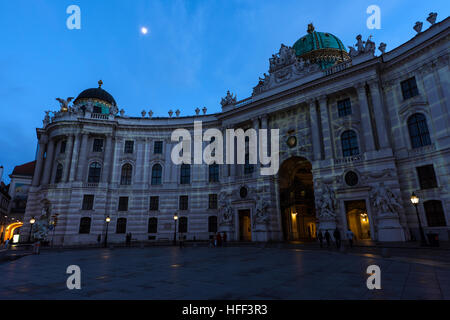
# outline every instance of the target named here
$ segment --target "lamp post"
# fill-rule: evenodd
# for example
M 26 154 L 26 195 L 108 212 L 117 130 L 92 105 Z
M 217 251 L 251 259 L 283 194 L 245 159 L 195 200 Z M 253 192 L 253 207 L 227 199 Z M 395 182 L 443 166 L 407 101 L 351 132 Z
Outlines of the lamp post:
M 31 235 L 33 226 L 36 221 L 34 217 L 32 217 L 29 222 L 30 224 L 30 229 L 28 242 L 31 242 Z
M 108 229 L 109 224 L 111 220 L 109 216 L 107 216 L 105 220 L 106 224 L 106 231 L 104 243 L 104 246 L 106 249 L 107 245 Z
M 419 215 L 418 209 L 419 197 L 413 192 L 410 199 L 415 208 L 418 221 L 420 234 L 421 240 L 421 244 L 422 246 L 426 246 L 427 244 L 426 239 L 424 233 Z
M 178 216 L 177 213 L 175 213 L 173 218 L 174 220 L 174 234 L 173 245 L 176 246 L 176 233 Z

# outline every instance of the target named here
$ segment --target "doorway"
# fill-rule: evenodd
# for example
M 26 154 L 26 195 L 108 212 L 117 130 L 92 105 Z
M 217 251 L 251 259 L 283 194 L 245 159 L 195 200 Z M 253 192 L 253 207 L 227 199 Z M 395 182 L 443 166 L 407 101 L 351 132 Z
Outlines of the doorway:
M 291 157 L 283 162 L 280 168 L 279 173 L 280 203 L 280 207 L 283 236 L 285 241 L 313 241 L 316 237 L 316 221 L 312 169 L 311 163 L 307 159 L 300 157 Z
M 369 218 L 366 207 L 366 200 L 356 200 L 354 201 L 345 201 L 345 205 L 347 222 L 348 227 L 354 234 L 357 240 L 371 240 L 370 223 Z
M 238 211 L 239 217 L 239 240 L 242 241 L 251 241 L 251 225 L 250 210 L 240 210 Z

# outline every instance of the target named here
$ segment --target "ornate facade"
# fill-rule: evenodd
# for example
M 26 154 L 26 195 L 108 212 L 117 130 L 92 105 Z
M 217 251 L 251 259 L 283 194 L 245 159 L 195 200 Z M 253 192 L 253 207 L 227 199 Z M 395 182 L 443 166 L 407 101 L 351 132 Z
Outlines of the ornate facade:
M 450 228 L 450 147 L 449 34 L 450 18 L 437 23 L 433 19 L 427 30 L 414 26 L 417 36 L 386 53 L 386 43 L 379 44 L 380 55 L 375 55 L 375 44 L 370 37 L 365 42 L 360 34 L 347 54 L 339 38 L 327 33 L 318 33 L 309 25 L 308 34 L 291 47 L 284 45 L 269 59 L 269 71 L 260 78 L 250 97 L 239 101 L 230 91 L 221 101 L 222 112 L 213 114 L 197 109 L 194 116 L 180 116 L 180 110 L 169 111 L 169 117 L 153 117 L 153 111 L 143 111 L 140 117 L 127 116 L 117 105 L 113 97 L 100 87 L 84 91 L 69 105 L 73 98 L 60 99 L 61 111 L 47 111 L 42 128 L 37 129 L 39 150 L 22 233 L 29 234 L 31 217 L 37 218 L 35 237 L 50 238 L 56 243 L 65 245 L 95 243 L 104 237 L 107 226 L 109 242 L 124 242 L 126 233 L 131 232 L 133 239 L 149 241 L 173 238 L 175 225 L 179 233 L 187 239 L 207 239 L 217 231 L 226 233 L 231 241 L 270 241 L 315 239 L 318 230 L 352 230 L 358 239 L 370 239 L 378 241 L 406 241 L 419 238 L 418 217 L 426 233 L 438 233 L 441 240 L 448 240 Z M 275 176 L 261 176 L 258 165 L 174 165 L 170 157 L 172 148 L 171 133 L 179 127 L 193 131 L 193 122 L 202 120 L 203 130 L 217 128 L 223 131 L 229 128 L 280 129 L 280 169 Z M 418 216 L 410 200 L 412 192 L 419 196 Z M 53 232 L 45 232 L 47 226 L 52 224 L 55 216 L 58 222 Z M 174 223 L 174 213 L 180 218 Z M 106 216 L 112 219 L 108 226 Z

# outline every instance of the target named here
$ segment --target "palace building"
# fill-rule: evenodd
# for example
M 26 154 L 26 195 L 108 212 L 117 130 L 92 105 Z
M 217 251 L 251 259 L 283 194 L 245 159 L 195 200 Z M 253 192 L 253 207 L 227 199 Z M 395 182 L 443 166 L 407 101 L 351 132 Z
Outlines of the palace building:
M 239 101 L 230 91 L 221 101 L 222 112 L 208 115 L 206 108 L 191 116 L 180 116 L 179 110 L 169 112 L 169 117 L 154 117 L 152 112 L 143 111 L 141 116 L 127 116 L 99 80 L 99 87 L 83 91 L 73 101 L 60 99 L 61 110 L 46 114 L 42 128 L 36 129 L 39 146 L 32 184 L 29 190 L 21 241 L 31 238 L 46 239 L 60 245 L 94 244 L 108 233 L 108 242 L 124 242 L 126 233 L 140 241 L 172 240 L 175 232 L 188 240 L 206 240 L 217 232 L 226 232 L 230 241 L 270 241 L 313 240 L 319 231 L 340 229 L 342 236 L 350 228 L 358 240 L 391 241 L 420 240 L 422 226 L 423 234 L 437 234 L 440 240 L 448 240 L 450 235 L 450 132 L 449 35 L 450 17 L 436 23 L 436 14 L 430 14 L 425 25 L 417 24 L 413 27 L 417 33 L 412 39 L 389 51 L 383 42 L 376 48 L 374 41 L 357 36 L 355 45 L 348 50 L 335 34 L 317 31 L 309 24 L 306 34 L 291 46 L 283 45 L 269 60 L 269 70 L 260 78 L 250 97 Z M 194 132 L 194 121 L 201 121 L 203 129 L 217 128 L 223 132 L 228 129 L 279 129 L 279 169 L 276 175 L 260 175 L 260 164 L 248 164 L 250 151 L 246 147 L 245 164 L 173 164 L 170 151 L 178 142 L 171 141 L 172 131 L 182 128 Z M 420 200 L 416 207 L 410 202 L 413 194 Z M 30 233 L 32 217 L 35 222 Z

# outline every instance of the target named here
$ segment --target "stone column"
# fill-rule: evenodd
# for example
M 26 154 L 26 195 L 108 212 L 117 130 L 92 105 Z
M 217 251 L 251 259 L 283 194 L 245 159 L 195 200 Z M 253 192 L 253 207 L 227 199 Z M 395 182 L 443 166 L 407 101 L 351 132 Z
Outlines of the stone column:
M 322 129 L 322 135 L 324 150 L 324 159 L 328 159 L 332 157 L 332 145 L 330 127 L 329 119 L 329 115 L 326 95 L 323 95 L 318 98 L 320 109 L 320 114 Z
M 318 117 L 317 113 L 315 100 L 311 99 L 307 101 L 308 106 L 309 104 L 309 109 L 311 128 L 312 143 L 313 149 L 314 160 L 321 160 L 320 136 L 318 121 Z
M 48 145 L 44 168 L 42 184 L 47 185 L 45 184 L 49 184 L 52 170 L 52 165 L 54 153 L 55 145 L 55 141 L 54 141 L 50 139 Z
M 72 152 L 70 169 L 69 178 L 69 182 L 73 182 L 75 180 L 75 176 L 77 169 L 78 159 L 80 144 L 80 135 L 78 134 L 76 134 L 74 138 L 75 138 L 75 142 L 74 143 Z
M 67 143 L 65 151 L 65 156 L 63 172 L 63 176 L 62 180 L 63 182 L 67 182 L 68 181 L 70 169 L 71 161 L 73 150 L 74 137 L 73 135 L 69 135 L 67 141 Z
M 112 135 L 108 134 L 106 138 L 105 149 L 104 153 L 103 164 L 101 180 L 102 183 L 107 183 L 109 182 L 111 161 L 113 157 L 112 154 Z
M 33 178 L 32 185 L 35 186 L 39 186 L 40 184 L 42 169 L 44 162 L 44 156 L 46 145 L 48 141 L 47 136 L 42 136 L 39 140 L 39 149 L 34 173 Z
M 259 144 L 259 128 L 260 130 L 259 123 L 259 118 L 254 118 L 253 121 L 253 128 L 255 129 L 256 133 L 256 164 L 253 164 L 254 168 L 254 173 L 252 173 L 257 175 L 255 176 L 259 176 L 260 171 L 259 152 L 260 147 Z M 251 154 L 251 149 L 250 152 Z
M 82 181 L 84 177 L 83 178 L 83 174 L 85 171 L 87 154 L 88 152 L 88 134 L 86 133 L 82 133 L 82 138 L 80 150 L 80 154 L 78 162 L 77 170 L 76 181 Z
M 139 184 L 143 182 L 143 178 L 144 156 L 145 138 L 137 138 L 136 141 L 136 164 L 134 169 L 132 170 L 135 170 L 133 176 L 135 177 L 135 181 L 132 182 L 137 183 Z
M 370 91 L 372 98 L 374 113 L 376 126 L 380 149 L 389 148 L 390 146 L 389 140 L 388 136 L 389 134 L 387 130 L 385 118 L 385 114 L 383 107 L 382 97 L 380 93 L 380 89 L 377 81 L 369 82 Z
M 361 124 L 362 131 L 361 134 L 363 136 L 364 140 L 365 147 L 365 151 L 373 151 L 375 148 L 373 132 L 373 128 L 372 128 L 370 112 L 368 104 L 366 92 L 364 83 L 361 83 L 356 86 L 359 103 L 360 108 Z

